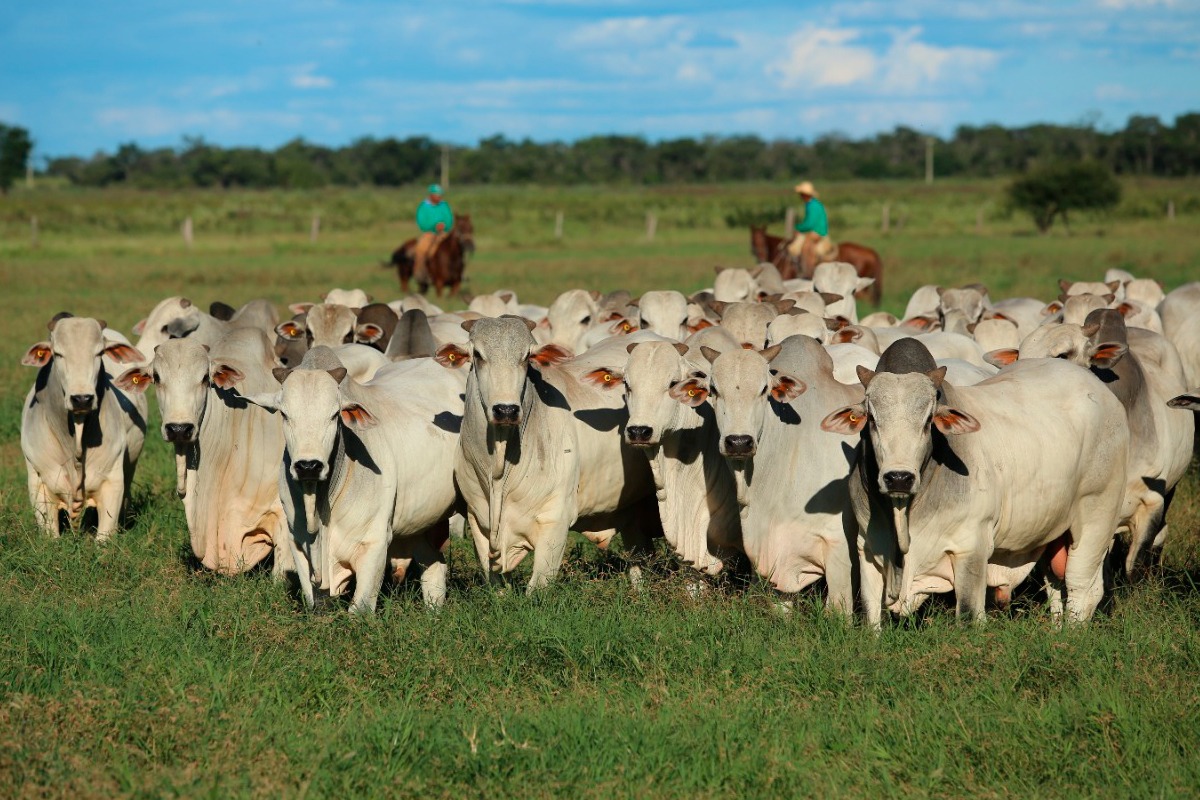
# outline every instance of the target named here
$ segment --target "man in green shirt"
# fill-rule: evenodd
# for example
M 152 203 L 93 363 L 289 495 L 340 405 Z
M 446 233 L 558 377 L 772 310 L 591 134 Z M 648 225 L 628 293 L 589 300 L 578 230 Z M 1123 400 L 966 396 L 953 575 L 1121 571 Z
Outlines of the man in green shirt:
M 818 264 L 836 259 L 837 248 L 828 235 L 828 220 L 825 207 L 817 198 L 817 194 L 812 183 L 804 180 L 794 188 L 804 205 L 804 218 L 795 225 L 796 235 L 788 247 L 789 253 L 800 261 L 802 275 L 810 276 Z
M 428 196 L 419 205 L 416 212 L 416 221 L 421 233 L 416 242 L 414 249 L 414 276 L 419 282 L 428 275 L 427 261 L 449 234 L 453 227 L 454 218 L 451 208 L 443 199 L 442 187 L 435 183 L 428 186 Z

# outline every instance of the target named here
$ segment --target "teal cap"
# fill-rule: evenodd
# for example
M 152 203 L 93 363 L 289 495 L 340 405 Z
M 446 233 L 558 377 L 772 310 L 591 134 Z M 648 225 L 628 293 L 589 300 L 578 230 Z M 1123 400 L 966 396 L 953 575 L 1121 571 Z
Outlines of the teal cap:
M 428 193 L 432 195 L 434 194 L 439 195 L 443 194 L 442 188 L 439 184 L 435 183 L 428 186 Z

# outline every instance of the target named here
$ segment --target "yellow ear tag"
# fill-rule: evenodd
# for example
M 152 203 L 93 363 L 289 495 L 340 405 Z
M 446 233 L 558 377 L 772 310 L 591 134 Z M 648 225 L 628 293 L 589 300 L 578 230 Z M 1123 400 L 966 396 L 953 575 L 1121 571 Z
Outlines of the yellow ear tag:
M 136 385 L 140 383 L 140 377 L 136 375 L 132 377 L 132 383 Z
M 612 374 L 608 373 L 605 373 L 604 377 L 604 381 L 606 382 L 610 382 L 614 379 L 613 378 Z
M 696 396 L 696 392 L 697 393 L 695 389 L 689 389 L 688 392 L 688 397 L 692 397 Z
M 848 418 L 850 423 L 856 423 L 858 419 L 858 416 L 852 413 L 848 415 Z
M 447 357 L 450 362 L 452 362 L 456 360 L 456 354 L 452 353 L 449 353 Z

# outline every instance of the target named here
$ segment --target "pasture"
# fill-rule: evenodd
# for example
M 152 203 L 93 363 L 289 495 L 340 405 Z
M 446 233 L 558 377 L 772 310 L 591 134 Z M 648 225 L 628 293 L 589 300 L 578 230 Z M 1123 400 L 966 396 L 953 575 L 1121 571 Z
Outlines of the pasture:
M 1200 788 L 1200 587 L 1200 473 L 1194 464 L 1175 498 L 1163 568 L 1135 586 L 1119 586 L 1088 628 L 1059 632 L 1036 597 L 1025 597 L 980 628 L 960 628 L 944 606 L 913 623 L 886 625 L 881 635 L 825 617 L 815 594 L 783 617 L 760 586 L 721 586 L 694 599 L 666 560 L 641 594 L 630 589 L 620 556 L 575 541 L 558 584 L 534 598 L 486 589 L 470 543 L 452 540 L 449 602 L 438 615 L 425 610 L 415 588 L 386 589 L 375 619 L 305 613 L 267 571 L 229 580 L 193 568 L 170 458 L 153 411 L 134 490 L 130 526 L 104 548 L 75 533 L 53 542 L 34 529 L 19 442 L 21 401 L 34 375 L 19 359 L 58 310 L 99 317 L 126 333 L 163 296 L 182 293 L 200 304 L 265 297 L 279 305 L 316 298 L 329 288 L 359 286 L 385 301 L 397 295 L 395 274 L 377 265 L 411 230 L 410 213 L 421 191 L 219 192 L 138 193 L 39 189 L 0 199 L 0 275 L 7 298 L 0 371 L 0 796 L 681 796 L 1182 796 Z M 1200 278 L 1200 180 L 1127 182 L 1122 206 L 1111 216 L 1075 219 L 1072 230 L 1037 236 L 1030 221 L 1002 210 L 1000 182 L 843 184 L 821 187 L 836 237 L 875 246 L 885 263 L 884 307 L 899 314 L 909 293 L 923 283 L 986 283 L 995 298 L 1026 294 L 1053 299 L 1058 278 L 1095 279 L 1111 266 L 1176 284 Z M 780 207 L 791 199 L 780 187 L 729 185 L 655 188 L 451 188 L 448 201 L 475 218 L 478 251 L 467 272 L 475 293 L 511 287 L 526 301 L 546 303 L 566 287 L 694 290 L 711 284 L 713 265 L 750 265 L 746 229 L 726 225 L 725 216 Z M 177 228 L 189 215 L 196 241 L 186 248 Z M 654 240 L 644 238 L 647 210 L 659 218 Z M 890 203 L 891 230 L 879 232 L 882 203 Z M 321 234 L 310 242 L 312 214 L 321 214 Z M 564 214 L 564 236 L 553 235 L 557 211 Z M 30 216 L 39 219 L 37 246 L 30 238 Z

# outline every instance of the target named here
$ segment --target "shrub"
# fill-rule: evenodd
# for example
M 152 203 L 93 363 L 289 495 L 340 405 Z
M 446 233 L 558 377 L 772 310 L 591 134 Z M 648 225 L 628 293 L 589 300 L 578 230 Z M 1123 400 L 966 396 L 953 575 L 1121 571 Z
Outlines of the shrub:
M 1011 205 L 1029 213 L 1041 233 L 1045 233 L 1050 229 L 1056 217 L 1061 217 L 1065 225 L 1069 225 L 1068 212 L 1077 210 L 1110 209 L 1119 204 L 1121 191 L 1118 181 L 1103 165 L 1095 162 L 1079 162 L 1048 167 L 1037 170 L 1013 182 L 1008 188 L 1008 198 Z

